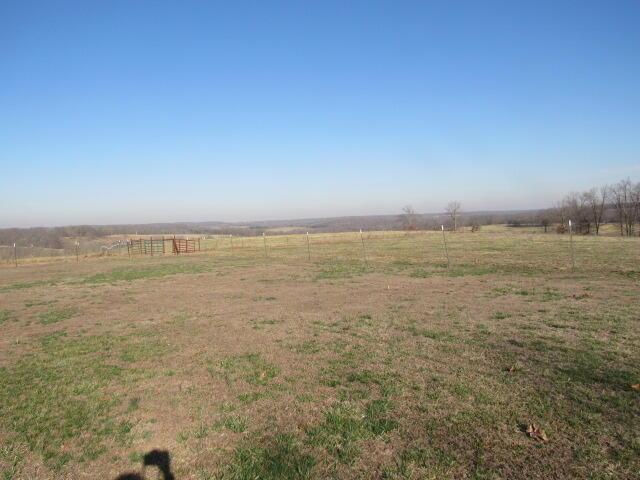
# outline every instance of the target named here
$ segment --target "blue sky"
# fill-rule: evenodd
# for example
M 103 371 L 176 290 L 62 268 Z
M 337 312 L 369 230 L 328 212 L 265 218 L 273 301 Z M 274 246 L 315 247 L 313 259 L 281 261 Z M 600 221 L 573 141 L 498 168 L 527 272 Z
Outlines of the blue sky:
M 434 2 L 204 2 L 120 1 L 40 2 L 0 1 L 0 226 L 18 226 L 173 221 L 269 219 L 395 213 L 408 203 L 421 212 L 440 212 L 449 200 L 458 199 L 466 210 L 549 207 L 567 191 L 583 189 L 625 177 L 640 178 L 640 1 Z

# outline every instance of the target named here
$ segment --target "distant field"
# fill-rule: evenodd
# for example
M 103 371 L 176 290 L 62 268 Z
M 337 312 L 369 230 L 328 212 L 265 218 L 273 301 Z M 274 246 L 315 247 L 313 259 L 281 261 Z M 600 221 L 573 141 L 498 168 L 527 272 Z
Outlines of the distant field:
M 640 478 L 640 391 L 632 386 L 640 383 L 640 239 L 612 236 L 574 236 L 575 271 L 571 269 L 570 238 L 530 229 L 486 228 L 477 233 L 447 233 L 448 267 L 440 232 L 364 232 L 310 235 L 277 235 L 263 238 L 217 237 L 202 242 L 204 252 L 187 256 L 133 257 L 64 257 L 0 268 L 0 470 L 3 479 L 114 478 L 121 472 L 140 470 L 142 455 L 154 447 L 169 450 L 176 479 L 248 479 L 349 478 L 421 479 Z M 545 432 L 546 442 L 525 432 L 531 423 Z

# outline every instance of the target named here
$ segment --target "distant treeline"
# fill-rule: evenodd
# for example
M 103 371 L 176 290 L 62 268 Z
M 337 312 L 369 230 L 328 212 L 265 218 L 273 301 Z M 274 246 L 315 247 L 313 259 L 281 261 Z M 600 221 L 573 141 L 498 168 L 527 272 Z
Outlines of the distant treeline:
M 405 228 L 404 219 L 396 215 L 342 217 L 285 221 L 271 221 L 253 222 L 249 224 L 213 222 L 195 222 L 93 226 L 89 225 L 54 227 L 14 228 L 0 229 L 0 245 L 10 246 L 15 242 L 18 246 L 60 249 L 70 246 L 68 241 L 78 239 L 90 240 L 113 235 L 167 235 L 171 234 L 255 236 L 267 231 L 294 233 L 314 232 L 319 233 L 332 233 L 363 230 L 400 230 Z M 487 224 L 517 221 L 534 216 L 536 212 L 499 212 L 497 213 L 463 213 L 461 217 L 461 225 L 475 223 Z M 435 214 L 417 215 L 416 229 L 439 228 L 440 224 L 448 222 L 448 216 Z
M 640 182 L 635 182 L 628 178 L 612 185 L 605 185 L 582 192 L 572 192 L 568 194 L 553 208 L 541 212 L 539 216 L 540 222 L 544 225 L 557 224 L 557 233 L 564 233 L 568 228 L 570 219 L 576 232 L 588 234 L 592 233 L 599 234 L 601 225 L 605 223 L 613 223 L 618 225 L 621 236 L 634 236 L 639 229 L 637 224 L 640 224 Z
M 255 236 L 267 231 L 294 233 L 314 232 L 319 233 L 333 233 L 363 230 L 367 231 L 399 230 L 406 229 L 405 220 L 399 215 L 379 215 L 296 220 L 290 221 L 275 221 L 253 222 L 249 224 L 238 224 L 214 222 L 143 224 L 93 226 L 89 225 L 54 227 L 14 228 L 0 229 L 0 245 L 11 245 L 15 242 L 18 246 L 60 249 L 67 247 L 70 239 L 80 239 L 89 240 L 114 235 L 166 235 L 171 234 Z M 522 212 L 477 212 L 460 214 L 460 225 L 511 223 L 515 224 L 535 222 L 540 211 Z M 414 229 L 424 230 L 440 228 L 441 224 L 449 225 L 450 220 L 446 214 L 416 214 Z
M 447 214 L 438 216 L 417 214 L 411 206 L 404 207 L 402 214 L 398 216 L 398 228 L 410 230 L 439 228 L 440 222 L 449 229 L 461 226 L 478 227 L 482 225 L 499 224 L 506 224 L 512 227 L 531 226 L 543 227 L 546 232 L 552 225 L 557 233 L 568 232 L 570 220 L 574 233 L 599 235 L 601 224 L 617 224 L 621 236 L 633 236 L 640 232 L 640 183 L 627 178 L 613 185 L 605 185 L 582 192 L 572 192 L 568 194 L 552 208 L 537 210 L 510 212 L 477 212 L 465 213 L 460 202 L 452 202 L 446 207 Z
M 12 228 L 0 230 L 0 245 L 13 245 L 14 242 L 20 246 L 29 246 L 58 249 L 64 248 L 64 237 L 73 237 L 94 238 L 100 235 L 95 227 L 87 226 L 73 226 L 71 227 L 57 227 L 49 228 L 45 227 L 23 228 Z
M 332 233 L 363 230 L 420 230 L 439 229 L 441 225 L 451 228 L 456 226 L 478 227 L 482 225 L 505 224 L 515 227 L 526 226 L 554 227 L 559 234 L 565 232 L 571 219 L 576 233 L 598 233 L 603 222 L 618 224 L 621 235 L 635 235 L 640 229 L 640 182 L 635 183 L 628 178 L 613 185 L 604 186 L 579 193 L 574 192 L 569 194 L 553 208 L 527 211 L 465 212 L 459 202 L 452 202 L 447 208 L 447 213 L 437 214 L 418 214 L 409 206 L 405 207 L 402 215 L 379 215 L 253 222 L 249 223 L 193 222 L 114 225 L 17 228 L 0 229 L 0 245 L 11 246 L 15 242 L 18 246 L 63 249 L 70 239 L 94 239 L 112 235 L 166 235 L 170 234 L 256 236 L 266 231 L 294 233 L 316 232 L 321 233 Z
M 129 235 L 180 234 L 199 234 L 211 231 L 199 224 L 179 223 L 174 224 L 119 225 L 95 226 L 85 225 L 75 226 L 53 227 L 15 228 L 0 229 L 0 245 L 12 245 L 16 243 L 21 246 L 29 246 L 60 249 L 65 247 L 65 239 L 91 239 L 114 235 Z

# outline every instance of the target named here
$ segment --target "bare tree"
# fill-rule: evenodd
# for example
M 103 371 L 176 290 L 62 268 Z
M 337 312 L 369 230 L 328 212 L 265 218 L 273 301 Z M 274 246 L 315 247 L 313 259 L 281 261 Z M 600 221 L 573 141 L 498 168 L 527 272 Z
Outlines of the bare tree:
M 414 209 L 411 205 L 407 205 L 402 208 L 402 215 L 401 215 L 403 223 L 405 229 L 410 230 L 417 230 L 417 215 Z
M 457 229 L 457 223 L 459 214 L 461 207 L 460 202 L 456 201 L 452 201 L 446 206 L 445 210 L 451 218 L 453 223 L 453 230 L 456 231 Z
M 557 203 L 554 209 L 559 225 L 557 229 L 557 233 L 565 233 L 566 229 L 566 225 L 568 220 L 568 214 L 566 206 L 564 201 L 562 201 Z
M 587 208 L 589 210 L 590 218 L 593 222 L 595 230 L 595 234 L 598 235 L 602 221 L 605 203 L 606 202 L 608 187 L 603 185 L 599 191 L 595 187 L 581 194 L 581 199 L 583 203 Z
M 563 199 L 562 204 L 564 215 L 566 216 L 564 220 L 572 220 L 577 229 L 582 233 L 589 233 L 591 223 L 586 201 L 584 196 L 575 192 L 572 192 Z
M 612 185 L 611 192 L 611 198 L 616 214 L 616 218 L 618 222 L 620 229 L 620 235 L 623 236 L 624 234 L 624 227 L 625 223 L 624 218 L 624 204 L 625 200 L 624 189 L 620 184 Z
M 632 211 L 632 223 L 640 222 L 640 182 L 638 182 L 633 188 L 631 193 Z M 633 230 L 632 233 L 633 235 Z
M 606 209 L 610 196 L 610 188 L 608 185 L 604 185 L 599 188 L 600 202 L 601 207 L 600 212 L 600 222 L 598 226 L 598 231 L 602 224 L 606 221 L 605 218 Z M 597 235 L 600 232 L 596 231 Z
M 552 209 L 554 220 L 559 222 L 558 233 L 563 233 L 567 230 L 568 220 L 572 220 L 577 230 L 583 233 L 589 233 L 592 224 L 597 236 L 600 232 L 602 225 L 607 222 L 618 222 L 621 236 L 634 236 L 636 232 L 636 225 L 640 231 L 640 182 L 634 183 L 629 177 L 611 186 L 606 185 L 599 188 L 593 188 L 580 194 L 573 192 L 567 195 Z
M 545 216 L 541 218 L 540 223 L 544 229 L 544 233 L 547 233 L 548 229 L 548 228 L 550 225 L 550 221 L 548 217 Z
M 629 236 L 633 235 L 635 221 L 637 216 L 636 209 L 634 205 L 634 187 L 630 179 L 628 178 L 614 185 L 611 189 L 611 196 L 620 228 L 620 234 Z
M 548 227 L 551 225 L 555 215 L 555 209 L 547 209 L 538 211 L 534 218 L 530 219 L 544 228 L 544 233 L 548 233 Z

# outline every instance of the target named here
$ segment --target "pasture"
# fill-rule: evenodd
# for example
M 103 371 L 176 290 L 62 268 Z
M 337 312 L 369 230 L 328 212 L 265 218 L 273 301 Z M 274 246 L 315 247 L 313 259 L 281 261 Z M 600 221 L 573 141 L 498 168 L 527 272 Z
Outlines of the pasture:
M 372 232 L 312 235 L 307 246 L 306 235 L 208 239 L 201 253 L 179 256 L 70 258 L 0 267 L 0 470 L 3 479 L 114 478 L 122 472 L 140 470 L 142 455 L 155 447 L 169 451 L 176 479 L 281 479 L 370 478 L 401 479 L 636 478 L 640 477 L 640 290 L 640 239 L 634 238 L 575 236 L 575 269 L 572 270 L 568 236 L 490 227 L 477 233 L 447 233 L 450 266 L 444 255 L 441 232 Z

